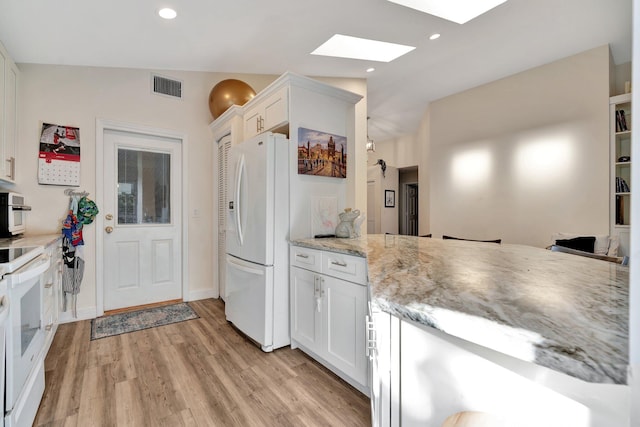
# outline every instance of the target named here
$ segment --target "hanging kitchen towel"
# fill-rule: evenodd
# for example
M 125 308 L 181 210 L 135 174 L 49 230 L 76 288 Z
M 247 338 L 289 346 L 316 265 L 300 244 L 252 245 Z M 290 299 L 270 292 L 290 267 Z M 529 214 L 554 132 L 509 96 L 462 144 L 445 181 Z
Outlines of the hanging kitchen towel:
M 78 256 L 78 251 L 66 237 L 63 237 L 63 242 L 62 246 L 63 252 L 63 266 L 62 279 L 63 301 L 63 311 L 67 311 L 67 301 L 71 300 L 73 318 L 77 318 L 77 296 L 80 291 L 80 287 L 84 271 L 84 260 Z
M 99 212 L 97 205 L 91 200 L 87 197 L 83 197 L 78 201 L 77 218 L 79 222 L 85 225 L 92 223 Z
M 83 225 L 77 218 L 72 209 L 70 209 L 68 214 L 62 225 L 62 234 L 70 241 L 73 246 L 83 245 L 82 227 Z

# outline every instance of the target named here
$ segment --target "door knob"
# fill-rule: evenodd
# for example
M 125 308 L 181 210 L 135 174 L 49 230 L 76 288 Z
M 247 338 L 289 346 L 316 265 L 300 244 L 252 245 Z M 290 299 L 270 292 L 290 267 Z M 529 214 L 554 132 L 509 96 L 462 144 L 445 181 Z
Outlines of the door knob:
M 108 225 L 105 229 L 106 232 L 108 233 L 112 233 L 113 229 L 113 227 L 109 226 Z

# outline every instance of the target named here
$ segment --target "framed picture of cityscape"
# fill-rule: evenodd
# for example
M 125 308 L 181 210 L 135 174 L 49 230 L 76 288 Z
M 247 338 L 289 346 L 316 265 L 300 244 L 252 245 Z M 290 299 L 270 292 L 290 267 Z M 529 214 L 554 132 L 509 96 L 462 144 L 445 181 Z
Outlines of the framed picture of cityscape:
M 339 178 L 346 178 L 347 174 L 347 141 L 346 137 L 315 130 L 298 127 L 298 174 L 312 175 Z

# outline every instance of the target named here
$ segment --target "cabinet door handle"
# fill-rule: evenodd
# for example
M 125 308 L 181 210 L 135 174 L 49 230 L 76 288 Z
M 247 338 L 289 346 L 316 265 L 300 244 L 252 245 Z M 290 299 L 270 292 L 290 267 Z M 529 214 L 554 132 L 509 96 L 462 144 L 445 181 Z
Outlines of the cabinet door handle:
M 260 118 L 259 115 L 256 119 L 256 132 L 260 133 Z
M 51 288 L 53 285 L 52 281 L 51 283 L 49 283 L 45 284 L 44 288 L 47 289 Z
M 367 340 L 365 352 L 366 350 L 366 356 L 368 356 L 372 361 L 377 351 L 376 344 L 377 338 L 373 320 L 368 314 L 366 317 L 366 332 Z
M 13 157 L 9 157 L 11 158 L 7 158 L 6 161 L 9 162 L 9 172 L 6 176 L 13 180 L 14 178 L 15 180 L 15 158 Z
M 331 264 L 334 265 L 341 267 L 346 267 L 347 265 L 348 264 L 343 262 L 337 261 L 331 261 Z

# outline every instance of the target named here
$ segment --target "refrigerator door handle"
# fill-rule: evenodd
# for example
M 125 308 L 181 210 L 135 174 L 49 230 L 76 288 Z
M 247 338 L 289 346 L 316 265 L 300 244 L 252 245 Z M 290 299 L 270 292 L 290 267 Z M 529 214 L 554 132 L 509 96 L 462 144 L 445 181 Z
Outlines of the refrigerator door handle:
M 235 207 L 237 234 L 238 239 L 241 246 L 243 245 L 243 233 L 241 221 L 241 210 L 243 208 L 240 195 L 242 183 L 241 181 L 245 172 L 245 164 L 244 155 L 241 156 L 238 162 L 236 181 L 235 196 L 236 205 Z
M 252 268 L 234 261 L 232 257 L 228 256 L 227 256 L 226 260 L 228 264 L 239 270 L 252 274 L 257 275 L 265 275 L 264 270 L 260 269 Z

